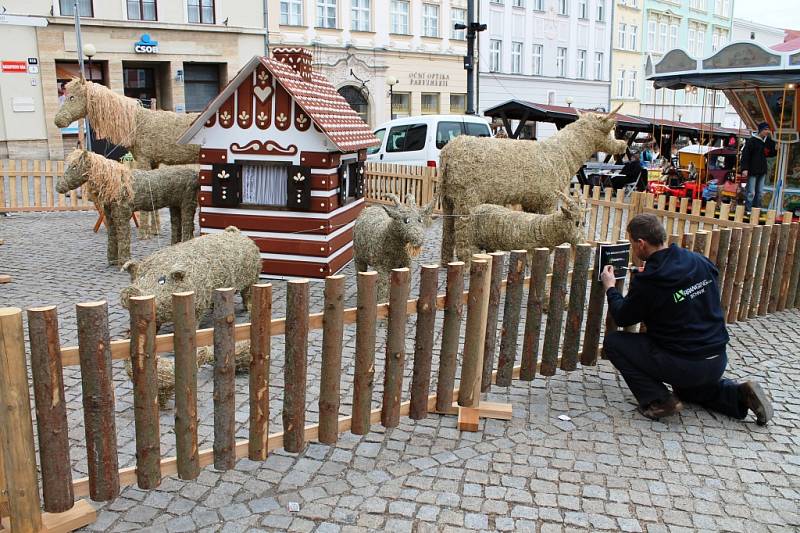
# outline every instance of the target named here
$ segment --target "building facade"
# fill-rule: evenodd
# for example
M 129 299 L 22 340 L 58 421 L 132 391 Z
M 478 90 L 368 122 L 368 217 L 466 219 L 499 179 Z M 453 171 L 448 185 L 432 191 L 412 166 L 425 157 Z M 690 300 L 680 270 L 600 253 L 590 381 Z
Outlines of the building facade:
M 269 38 L 271 47 L 302 46 L 312 49 L 315 71 L 325 75 L 366 122 L 374 127 L 392 118 L 422 114 L 463 113 L 466 105 L 466 78 L 463 66 L 466 44 L 464 33 L 452 30 L 453 24 L 466 20 L 466 0 L 269 0 Z
M 590 108 L 609 109 L 609 73 L 611 61 L 611 0 L 480 0 L 479 20 L 487 25 L 487 30 L 481 33 L 478 49 L 479 82 L 477 108 L 479 112 L 511 99 L 517 99 L 540 103 Z M 540 138 L 546 136 L 550 130 L 549 125 L 538 125 L 545 130 L 533 133 Z
M 640 89 L 644 81 L 642 45 L 643 0 L 616 0 L 614 6 L 614 29 L 612 38 L 611 97 L 611 103 L 612 109 L 622 104 L 621 113 L 637 116 L 640 112 Z
M 144 105 L 181 112 L 201 111 L 248 59 L 265 51 L 264 9 L 261 0 L 145 0 L 120 1 L 79 0 L 83 45 L 92 45 L 95 52 L 86 67 L 87 79 L 104 84 L 116 92 L 140 99 Z M 3 39 L 3 57 L 36 64 L 25 72 L 0 74 L 0 87 L 2 91 L 4 131 L 0 129 L 0 157 L 23 158 L 60 158 L 76 144 L 76 127 L 59 130 L 52 121 L 59 107 L 64 84 L 79 75 L 77 46 L 73 16 L 73 0 L 3 2 L 8 12 L 21 14 L 5 24 L 21 41 Z M 8 103 L 21 98 L 33 102 L 22 111 Z

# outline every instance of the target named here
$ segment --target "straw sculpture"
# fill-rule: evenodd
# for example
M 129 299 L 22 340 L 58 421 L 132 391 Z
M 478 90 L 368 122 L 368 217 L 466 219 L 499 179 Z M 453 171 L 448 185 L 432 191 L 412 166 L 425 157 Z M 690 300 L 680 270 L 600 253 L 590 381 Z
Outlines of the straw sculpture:
M 197 206 L 197 194 L 199 190 L 198 170 L 190 166 L 174 166 L 151 170 L 132 170 L 125 165 L 85 150 L 74 150 L 67 158 L 64 176 L 58 179 L 57 187 L 58 193 L 65 193 L 78 187 L 85 183 L 103 209 L 108 225 L 108 240 L 107 257 L 109 264 L 122 264 L 130 258 L 130 234 L 129 221 L 134 211 L 153 211 L 169 206 L 172 231 L 172 243 L 189 240 L 194 235 L 194 217 Z
M 459 260 L 469 263 L 470 258 L 468 218 L 471 211 L 480 204 L 510 205 L 521 204 L 526 212 L 550 214 L 556 206 L 558 191 L 566 191 L 570 181 L 583 164 L 599 151 L 615 154 L 624 153 L 626 142 L 614 138 L 616 110 L 610 114 L 579 113 L 579 118 L 546 140 L 536 141 L 460 136 L 448 143 L 441 151 L 441 195 L 444 219 L 440 261 L 445 264 L 452 260 L 454 250 Z
M 360 214 L 355 223 L 353 244 L 356 267 L 359 272 L 365 272 L 371 265 L 378 273 L 378 299 L 385 300 L 388 295 L 389 275 L 392 269 L 411 267 L 412 258 L 419 255 L 423 244 L 425 227 L 429 223 L 433 206 L 433 202 L 422 208 L 417 207 L 413 195 L 406 195 L 407 206 L 403 204 L 395 194 L 387 194 L 386 198 L 394 202 L 394 205 L 376 205 L 368 207 Z
M 258 281 L 261 268 L 260 252 L 255 242 L 231 225 L 223 231 L 206 235 L 159 250 L 140 261 L 128 261 L 122 268 L 130 274 L 131 284 L 121 291 L 121 304 L 127 309 L 130 296 L 154 295 L 155 299 L 157 327 L 172 320 L 172 293 L 193 291 L 195 295 L 195 312 L 198 323 L 207 309 L 211 309 L 213 291 L 218 288 L 233 288 L 241 292 L 243 302 L 248 306 L 250 301 L 250 287 Z
M 147 240 L 159 234 L 160 234 L 160 216 L 158 211 L 149 212 L 145 211 L 140 213 L 138 236 L 139 240 Z
M 141 106 L 138 100 L 120 95 L 102 85 L 79 79 L 74 79 L 65 86 L 65 100 L 55 117 L 55 125 L 60 128 L 66 127 L 74 121 L 88 116 L 92 128 L 97 137 L 106 139 L 115 144 L 128 148 L 136 161 L 137 167 L 145 169 L 156 168 L 161 164 L 172 165 L 198 163 L 200 145 L 178 145 L 177 140 L 196 118 L 198 114 L 181 114 L 168 111 L 147 109 Z
M 585 208 L 582 202 L 563 193 L 559 193 L 563 203 L 558 211 L 546 215 L 516 211 L 492 204 L 481 204 L 473 210 L 469 225 L 471 250 L 476 253 L 482 250 L 490 251 L 507 250 L 528 250 L 530 260 L 532 251 L 539 247 L 554 247 L 564 243 L 576 244 L 584 241 Z

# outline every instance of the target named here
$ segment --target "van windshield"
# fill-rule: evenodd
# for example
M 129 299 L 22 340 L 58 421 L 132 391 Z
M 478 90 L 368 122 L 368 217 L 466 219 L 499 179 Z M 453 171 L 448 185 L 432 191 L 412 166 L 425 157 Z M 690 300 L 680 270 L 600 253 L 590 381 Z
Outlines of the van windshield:
M 466 134 L 471 136 L 482 137 L 489 137 L 490 135 L 488 124 L 483 123 L 465 122 L 466 130 Z
M 463 123 L 452 121 L 443 121 L 438 123 L 436 139 L 436 145 L 437 149 L 441 149 L 450 141 L 463 133 Z
M 386 131 L 385 129 L 380 129 L 376 131 L 375 130 L 374 134 L 381 142 L 381 143 L 368 149 L 367 152 L 369 154 L 374 154 L 379 152 L 382 145 L 383 141 Z

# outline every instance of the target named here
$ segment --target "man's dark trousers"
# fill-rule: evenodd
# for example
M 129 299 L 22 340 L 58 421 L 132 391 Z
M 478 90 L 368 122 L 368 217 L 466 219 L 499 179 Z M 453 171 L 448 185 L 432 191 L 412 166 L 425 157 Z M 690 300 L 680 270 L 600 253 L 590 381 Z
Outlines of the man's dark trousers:
M 727 357 L 725 352 L 714 354 L 699 358 L 689 358 L 670 353 L 660 348 L 645 334 L 622 332 L 612 332 L 606 336 L 603 346 L 605 355 L 621 373 L 627 384 L 641 406 L 646 406 L 655 401 L 665 400 L 670 394 L 664 383 L 672 385 L 674 393 L 683 401 L 690 402 L 738 419 L 745 419 L 748 408 L 740 403 L 738 392 L 738 383 L 732 380 L 721 378 L 727 364 Z

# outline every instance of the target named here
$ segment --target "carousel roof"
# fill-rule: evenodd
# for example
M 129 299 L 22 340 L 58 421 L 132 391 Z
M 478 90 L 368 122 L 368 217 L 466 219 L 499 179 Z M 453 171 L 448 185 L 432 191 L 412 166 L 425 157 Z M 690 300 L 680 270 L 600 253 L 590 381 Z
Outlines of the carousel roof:
M 737 42 L 729 44 L 708 58 L 702 59 L 693 58 L 681 49 L 670 50 L 656 65 L 648 58 L 646 67 L 647 79 L 653 81 L 656 88 L 681 89 L 688 85 L 720 90 L 775 86 L 780 87 L 786 84 L 800 82 L 800 52 L 790 41 L 771 48 L 752 42 Z

